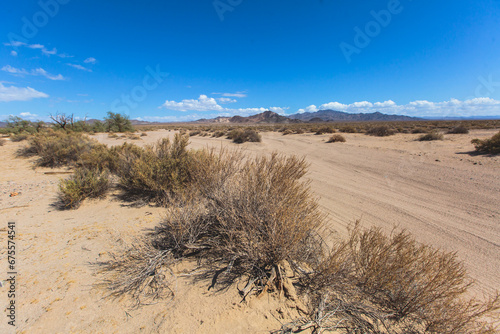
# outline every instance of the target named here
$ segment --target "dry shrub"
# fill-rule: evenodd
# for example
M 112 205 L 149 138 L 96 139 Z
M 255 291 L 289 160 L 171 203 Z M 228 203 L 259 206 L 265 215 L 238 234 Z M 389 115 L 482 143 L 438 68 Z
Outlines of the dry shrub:
M 372 127 L 367 130 L 366 133 L 367 135 L 383 137 L 384 136 L 390 136 L 395 134 L 396 132 L 395 130 L 385 125 L 382 126 Z
M 212 136 L 213 137 L 217 138 L 221 137 L 225 135 L 225 131 L 219 130 L 217 131 L 215 131 Z
M 119 166 L 116 172 L 120 178 L 120 184 L 125 190 L 131 194 L 140 194 L 150 200 L 160 203 L 169 196 L 175 194 L 184 190 L 191 179 L 190 171 L 192 166 L 192 153 L 188 152 L 186 148 L 188 144 L 189 137 L 176 134 L 172 143 L 169 139 L 163 139 L 154 145 L 147 146 L 143 149 L 131 146 L 125 146 L 123 151 L 120 154 L 120 159 Z
M 200 134 L 202 132 L 199 130 L 193 130 L 195 131 L 190 131 L 189 134 L 190 137 L 195 136 Z
M 346 142 L 346 140 L 343 136 L 339 134 L 334 134 L 336 135 L 332 135 L 327 142 L 327 143 L 342 142 Z
M 413 134 L 419 134 L 428 132 L 423 128 L 419 127 L 418 127 L 411 130 L 412 135 Z
M 337 242 L 325 259 L 304 282 L 312 311 L 308 316 L 292 326 L 310 326 L 319 331 L 329 329 L 352 333 L 494 333 L 494 329 L 485 321 L 485 316 L 497 315 L 500 308 L 500 300 L 498 294 L 483 302 L 472 299 L 466 299 L 465 295 L 472 283 L 462 263 L 458 261 L 455 254 L 440 251 L 418 243 L 405 231 L 386 236 L 378 227 L 363 231 L 357 223 L 351 231 L 348 239 Z
M 154 247 L 149 239 L 138 239 L 130 247 L 124 247 L 123 251 L 115 253 L 109 253 L 110 257 L 109 261 L 97 263 L 100 267 L 100 273 L 104 275 L 104 280 L 100 285 L 109 290 L 112 297 L 121 297 L 126 294 L 130 294 L 132 298 L 132 303 L 137 306 L 143 304 L 150 304 L 159 299 L 171 297 L 175 294 L 172 288 L 175 277 L 170 267 L 173 263 L 171 253 L 167 250 L 160 250 Z
M 4 146 L 6 142 L 6 140 L 2 138 L 0 138 L 0 146 Z
M 12 135 L 10 138 L 12 142 L 18 142 L 23 141 L 29 138 L 29 134 L 24 133 L 20 133 L 18 134 Z
M 116 134 L 112 132 L 111 132 L 109 133 L 108 134 L 108 138 L 118 138 L 120 137 Z
M 107 171 L 103 171 L 96 168 L 92 169 L 80 167 L 75 169 L 74 174 L 68 179 L 60 181 L 59 188 L 59 201 L 60 207 L 64 209 L 77 208 L 85 198 L 99 198 L 104 196 L 109 188 L 109 176 Z
M 428 133 L 419 137 L 417 140 L 420 141 L 430 141 L 439 140 L 443 140 L 444 137 L 443 134 L 437 131 L 432 131 Z
M 28 146 L 20 150 L 20 155 L 39 155 L 37 166 L 54 167 L 66 165 L 74 165 L 79 159 L 81 155 L 92 150 L 96 146 L 101 145 L 97 141 L 79 133 L 68 133 L 61 131 L 56 132 L 38 133 L 30 138 Z
M 334 128 L 332 126 L 328 126 L 326 125 L 318 128 L 315 134 L 318 135 L 319 135 L 326 133 L 330 133 L 328 134 L 334 133 L 336 132 Z
M 248 129 L 235 129 L 229 132 L 227 139 L 231 139 L 234 143 L 255 142 L 261 142 L 262 140 L 260 134 L 258 134 L 255 130 L 247 128 Z
M 286 130 L 282 131 L 283 135 L 287 135 L 295 133 L 294 132 L 294 131 L 290 129 L 284 129 Z
M 450 134 L 468 134 L 469 132 L 468 128 L 467 128 L 464 126 L 457 126 L 451 129 L 446 133 Z
M 344 126 L 340 128 L 339 131 L 345 133 L 355 133 L 358 131 L 352 126 Z
M 482 153 L 486 153 L 495 154 L 500 153 L 500 132 L 498 132 L 498 133 L 491 137 L 491 138 L 483 140 L 478 139 L 474 139 L 470 142 L 475 146 L 475 150 Z
M 149 135 L 145 132 L 142 132 L 140 136 L 143 137 Z
M 299 128 L 295 130 L 295 134 L 302 134 L 306 132 L 303 130 L 303 129 Z

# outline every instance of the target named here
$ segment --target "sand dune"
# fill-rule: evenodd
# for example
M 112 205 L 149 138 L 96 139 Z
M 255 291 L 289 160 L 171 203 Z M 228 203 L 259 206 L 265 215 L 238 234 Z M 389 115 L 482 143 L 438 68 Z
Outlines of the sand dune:
M 66 175 L 43 174 L 51 170 L 42 168 L 32 169 L 31 160 L 14 158 L 15 151 L 22 143 L 9 143 L 1 147 L 0 174 L 0 216 L 4 226 L 0 226 L 0 243 L 5 246 L 7 221 L 16 221 L 19 276 L 17 330 L 28 333 L 86 333 L 91 332 L 114 333 L 162 332 L 183 333 L 218 333 L 267 332 L 280 327 L 280 322 L 290 316 L 284 302 L 271 299 L 254 301 L 248 305 L 240 303 L 236 288 L 224 292 L 208 291 L 205 283 L 191 284 L 187 276 L 178 275 L 175 300 L 131 310 L 126 298 L 122 300 L 103 298 L 105 292 L 93 286 L 100 278 L 93 263 L 106 258 L 108 252 L 118 249 L 148 228 L 155 226 L 161 218 L 162 209 L 150 207 L 131 207 L 111 195 L 105 200 L 87 201 L 76 211 L 58 211 L 50 205 L 55 201 L 58 180 Z M 407 229 L 419 240 L 458 254 L 477 283 L 474 293 L 490 292 L 500 287 L 500 156 L 476 156 L 468 154 L 472 149 L 470 139 L 489 137 L 497 131 L 477 130 L 468 135 L 446 135 L 444 141 L 422 143 L 414 140 L 418 135 L 399 135 L 383 138 L 376 138 L 358 134 L 346 134 L 347 143 L 326 144 L 327 135 L 283 135 L 279 133 L 263 133 L 263 143 L 232 144 L 228 140 L 203 137 L 192 137 L 190 146 L 194 148 L 227 146 L 240 149 L 249 154 L 267 154 L 274 151 L 305 156 L 311 165 L 307 176 L 324 212 L 328 213 L 329 226 L 343 236 L 346 232 L 346 226 L 359 218 L 365 226 L 380 226 L 389 232 L 395 226 Z M 136 144 L 152 143 L 162 137 L 172 136 L 173 132 L 155 130 Z M 107 135 L 97 134 L 96 139 L 111 145 L 120 144 L 123 140 L 109 139 Z M 13 333 L 4 316 L 0 326 L 0 333 Z M 6 298 L 5 288 L 0 288 L 0 302 L 5 306 Z M 1 246 L 2 272 L 5 265 L 5 247 Z M 11 192 L 18 192 L 17 196 L 10 197 Z

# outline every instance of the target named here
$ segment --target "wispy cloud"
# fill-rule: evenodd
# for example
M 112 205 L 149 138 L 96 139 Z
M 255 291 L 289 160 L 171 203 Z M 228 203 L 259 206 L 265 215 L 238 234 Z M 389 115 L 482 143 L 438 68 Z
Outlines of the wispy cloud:
M 369 113 L 377 111 L 388 114 L 396 114 L 412 116 L 431 117 L 448 117 L 459 116 L 463 117 L 474 116 L 489 116 L 500 115 L 500 101 L 489 98 L 476 98 L 463 101 L 453 98 L 448 101 L 439 102 L 435 102 L 424 100 L 413 101 L 407 104 L 399 105 L 391 100 L 373 103 L 366 101 L 355 102 L 350 104 L 345 104 L 338 102 L 331 102 L 323 104 L 318 107 L 315 105 L 311 105 L 305 108 L 297 110 L 299 113 L 308 112 L 312 112 L 328 109 L 353 113 Z
M 94 64 L 98 61 L 93 57 L 90 57 L 86 59 L 85 58 L 84 63 L 86 63 Z
M 92 70 L 85 67 L 81 65 L 77 64 L 67 63 L 67 65 L 75 68 L 81 70 L 89 72 L 92 72 Z
M 32 49 L 38 49 L 44 54 L 49 56 L 51 55 L 55 55 L 57 54 L 57 50 L 58 49 L 54 48 L 51 50 L 47 49 L 44 45 L 40 44 L 29 44 L 22 42 L 18 41 L 14 41 L 9 43 L 4 43 L 5 46 L 18 47 L 26 47 Z
M 9 53 L 13 56 L 17 56 L 19 54 L 15 51 L 13 50 Z
M 224 97 L 235 97 L 242 98 L 247 97 L 247 95 L 246 91 L 239 91 L 235 93 L 223 93 L 215 92 L 211 94 L 214 95 L 222 95 Z
M 52 75 L 42 68 L 39 68 L 28 71 L 23 68 L 21 69 L 15 68 L 9 65 L 6 65 L 0 70 L 10 73 L 14 75 L 20 75 L 43 76 L 51 80 L 65 80 L 65 78 L 60 74 L 56 75 Z
M 19 87 L 11 86 L 7 87 L 0 83 L 0 102 L 22 101 L 26 101 L 31 100 L 35 98 L 48 98 L 50 95 L 38 91 L 30 87 L 22 88 L 24 87 Z

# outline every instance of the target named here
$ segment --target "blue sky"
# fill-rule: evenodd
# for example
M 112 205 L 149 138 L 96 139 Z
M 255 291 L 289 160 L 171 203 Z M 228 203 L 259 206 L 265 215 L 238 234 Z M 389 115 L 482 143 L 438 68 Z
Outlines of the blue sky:
M 26 118 L 47 120 L 49 114 L 62 113 L 91 118 L 103 118 L 107 111 L 121 112 L 135 119 L 162 121 L 181 121 L 221 115 L 251 115 L 269 109 L 284 114 L 331 108 L 351 112 L 380 112 L 417 116 L 500 116 L 500 0 L 464 1 L 388 0 L 384 1 L 310 0 L 266 1 L 260 0 L 108 1 L 54 0 L 3 2 L 0 20 L 0 119 L 16 114 Z

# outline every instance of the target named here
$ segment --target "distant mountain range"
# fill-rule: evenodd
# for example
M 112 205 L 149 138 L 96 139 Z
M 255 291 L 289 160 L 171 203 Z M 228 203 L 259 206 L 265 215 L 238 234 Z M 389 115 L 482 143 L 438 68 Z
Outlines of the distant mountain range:
M 332 110 L 322 110 L 315 112 L 307 112 L 298 114 L 294 114 L 289 116 L 291 119 L 295 119 L 303 121 L 312 122 L 327 122 L 329 121 L 338 122 L 371 121 L 406 121 L 423 120 L 420 118 L 397 115 L 389 115 L 378 112 L 370 113 L 359 113 L 353 114 L 340 111 Z
M 320 122 L 333 122 L 376 121 L 400 121 L 423 120 L 420 118 L 396 115 L 391 115 L 383 114 L 379 112 L 363 114 L 364 113 L 353 114 L 332 110 L 323 110 L 311 113 L 309 112 L 287 116 L 283 116 L 271 111 L 266 111 L 259 114 L 247 117 L 238 116 L 228 117 L 219 117 L 212 119 L 201 119 L 195 122 L 200 123 L 252 123 L 256 124 L 271 123 L 285 123 Z

